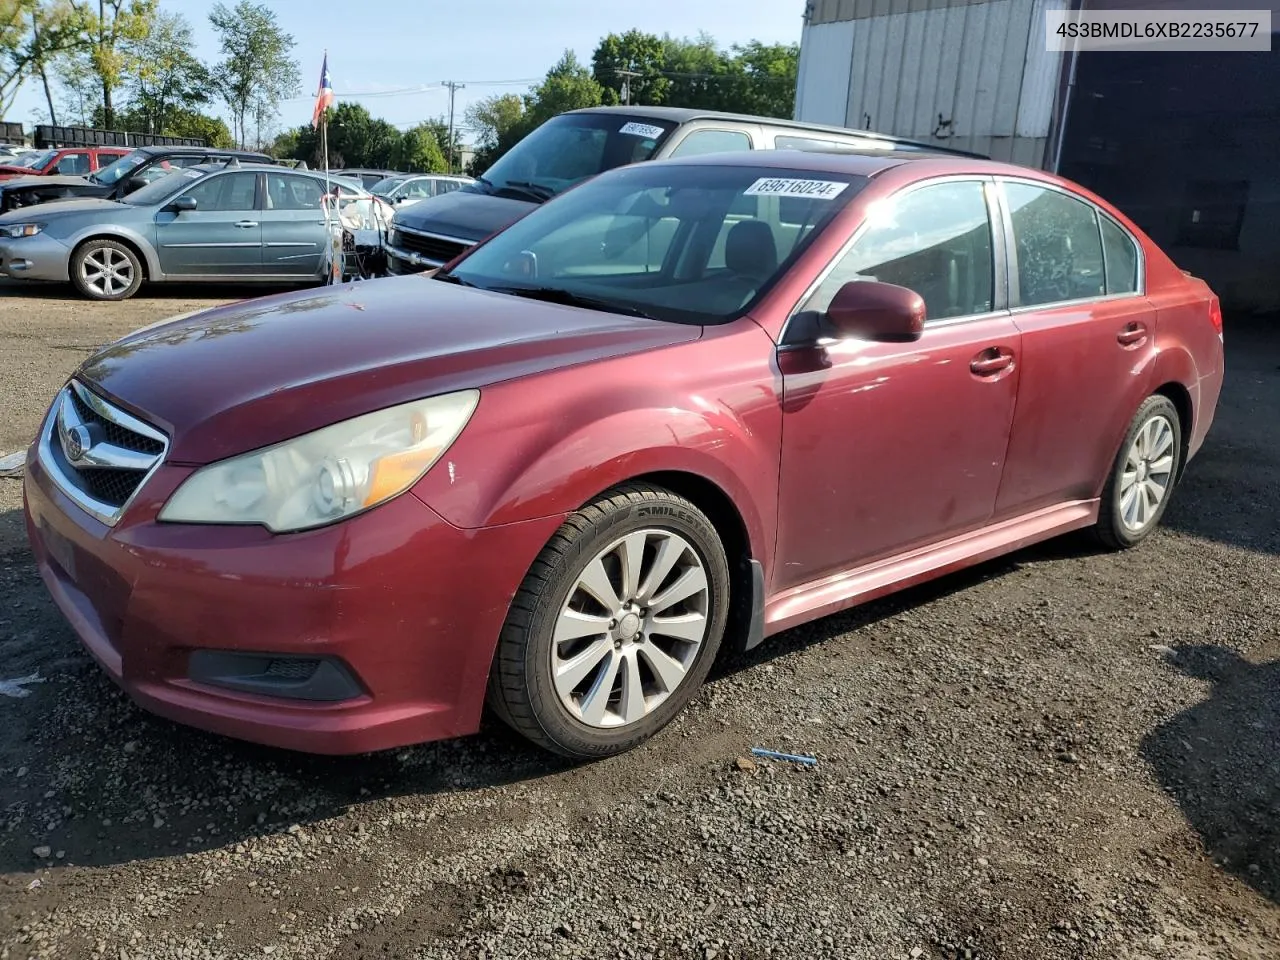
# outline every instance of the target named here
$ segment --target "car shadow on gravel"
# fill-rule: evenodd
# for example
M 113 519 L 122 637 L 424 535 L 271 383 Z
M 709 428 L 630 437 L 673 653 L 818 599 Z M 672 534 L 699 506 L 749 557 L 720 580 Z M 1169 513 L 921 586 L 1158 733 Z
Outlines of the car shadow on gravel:
M 1173 668 L 1212 685 L 1205 700 L 1167 720 L 1144 739 L 1141 751 L 1166 793 L 1176 802 L 1192 827 L 1196 830 L 1207 853 L 1223 868 L 1272 901 L 1280 904 L 1280 660 L 1255 665 L 1227 647 L 1211 645 L 1177 647 L 1167 655 Z
M 137 708 L 93 663 L 48 597 L 23 540 L 6 535 L 0 557 L 0 680 L 39 675 L 23 699 L 0 697 L 0 874 L 27 872 L 43 864 L 104 866 L 220 848 L 341 817 L 358 807 L 368 807 L 370 816 L 393 815 L 398 798 L 483 790 L 573 773 L 576 764 L 539 752 L 490 716 L 477 736 L 375 754 L 345 757 L 310 756 L 233 740 L 166 721 Z M 751 652 L 722 658 L 710 680 L 745 670 L 1017 569 L 1025 562 L 1075 556 L 1089 549 L 1080 539 L 1067 537 L 778 635 Z M 20 530 L 19 510 L 1 516 L 0 530 Z

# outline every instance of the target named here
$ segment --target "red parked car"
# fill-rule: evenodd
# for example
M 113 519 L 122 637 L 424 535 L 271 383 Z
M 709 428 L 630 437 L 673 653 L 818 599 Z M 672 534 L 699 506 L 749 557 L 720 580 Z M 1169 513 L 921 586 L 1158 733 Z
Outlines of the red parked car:
M 129 148 L 88 146 L 84 147 L 47 149 L 27 159 L 23 165 L 0 165 L 0 180 L 36 175 L 72 175 L 83 176 L 107 166 L 133 151 Z
M 314 752 L 354 753 L 475 732 L 484 704 L 546 749 L 585 759 L 629 749 L 664 726 L 693 696 L 722 645 L 753 645 L 781 630 L 1070 530 L 1090 527 L 1107 546 L 1129 548 L 1149 536 L 1213 420 L 1224 369 L 1219 301 L 1104 200 L 1051 175 L 983 160 L 780 151 L 645 163 L 610 171 L 549 202 L 440 271 L 236 303 L 141 330 L 88 359 L 55 400 L 31 452 L 24 488 L 30 542 L 51 594 L 95 658 L 140 704 L 164 716 L 235 737 Z

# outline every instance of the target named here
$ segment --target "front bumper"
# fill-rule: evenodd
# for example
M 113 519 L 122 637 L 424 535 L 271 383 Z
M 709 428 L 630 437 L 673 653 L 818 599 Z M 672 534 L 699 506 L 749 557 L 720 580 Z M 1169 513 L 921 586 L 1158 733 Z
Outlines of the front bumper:
M 537 554 L 560 522 L 558 517 L 473 531 L 452 527 L 411 492 L 343 523 L 302 533 L 274 536 L 263 528 L 157 523 L 159 508 L 192 469 L 164 464 L 151 476 L 115 527 L 108 528 L 75 505 L 52 480 L 32 448 L 23 484 L 27 529 L 38 568 L 55 602 L 98 663 L 140 706 L 169 719 L 244 740 L 315 753 L 346 755 L 471 734 L 479 725 L 490 661 L 511 599 Z M 195 663 L 212 652 L 327 659 L 356 682 L 357 694 L 337 701 L 302 700 L 212 686 L 192 677 Z
M 69 280 L 70 249 L 60 241 L 42 234 L 16 239 L 5 238 L 0 240 L 0 275 L 16 279 L 28 279 L 65 282 Z

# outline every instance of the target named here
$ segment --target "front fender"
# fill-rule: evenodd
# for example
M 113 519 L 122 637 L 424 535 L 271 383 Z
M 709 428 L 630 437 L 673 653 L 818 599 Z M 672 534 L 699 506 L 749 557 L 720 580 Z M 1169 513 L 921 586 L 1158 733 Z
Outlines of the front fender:
M 78 229 L 67 239 L 63 241 L 72 251 L 87 239 L 106 238 L 116 239 L 128 242 L 138 250 L 144 259 L 148 278 L 158 279 L 163 276 L 153 242 L 142 231 L 123 225 L 112 223 L 98 223 Z
M 576 377 L 572 371 L 502 384 L 484 391 L 475 416 L 458 441 L 415 487 L 415 493 L 454 525 L 473 529 L 569 514 L 611 487 L 643 475 L 672 472 L 689 474 L 715 485 L 734 503 L 746 529 L 752 556 L 766 564 L 772 552 L 776 515 L 782 417 L 776 376 L 768 361 L 764 334 L 753 326 L 755 333 L 694 342 L 597 365 L 589 374 Z

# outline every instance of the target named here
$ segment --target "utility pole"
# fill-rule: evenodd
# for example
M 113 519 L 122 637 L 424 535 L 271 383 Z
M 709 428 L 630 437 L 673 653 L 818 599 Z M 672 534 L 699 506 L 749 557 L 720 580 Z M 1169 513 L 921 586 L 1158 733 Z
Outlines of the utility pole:
M 448 141 L 448 173 L 454 173 L 454 107 L 456 91 L 465 88 L 465 84 L 459 83 L 451 80 L 442 82 L 449 91 L 449 118 Z
M 623 78 L 623 96 L 625 105 L 630 105 L 631 93 L 631 79 L 637 77 L 643 76 L 642 72 L 631 70 L 620 70 L 615 71 Z

